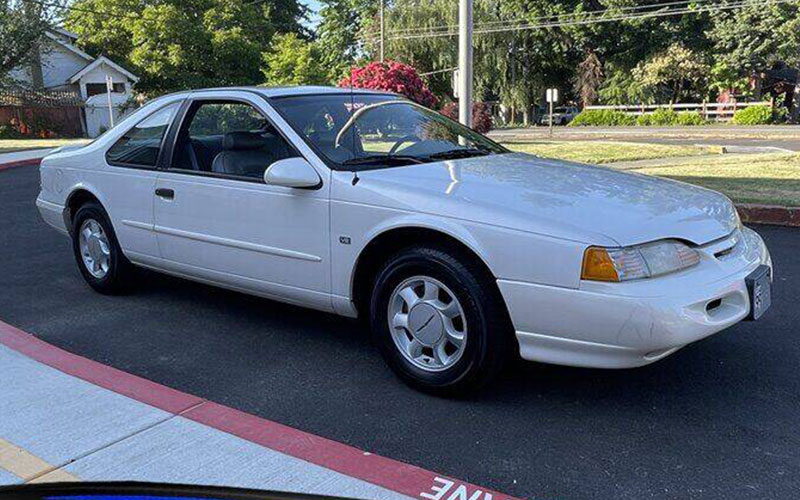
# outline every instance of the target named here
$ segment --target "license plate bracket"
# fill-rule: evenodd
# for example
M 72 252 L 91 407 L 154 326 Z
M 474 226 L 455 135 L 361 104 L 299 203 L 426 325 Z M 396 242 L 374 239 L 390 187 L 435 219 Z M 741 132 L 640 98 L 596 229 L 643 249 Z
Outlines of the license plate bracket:
M 760 265 L 744 279 L 747 287 L 751 307 L 749 315 L 746 319 L 753 321 L 758 320 L 771 305 L 771 279 L 769 266 L 765 265 Z

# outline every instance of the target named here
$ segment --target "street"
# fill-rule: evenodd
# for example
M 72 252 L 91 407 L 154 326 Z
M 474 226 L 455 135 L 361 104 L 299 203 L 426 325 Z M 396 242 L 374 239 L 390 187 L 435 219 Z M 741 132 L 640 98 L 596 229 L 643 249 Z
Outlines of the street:
M 593 140 L 637 142 L 660 144 L 691 145 L 697 144 L 757 148 L 776 148 L 791 151 L 800 151 L 800 127 L 795 125 L 775 126 L 754 126 L 706 125 L 708 126 L 675 127 L 555 127 L 551 138 L 548 127 L 511 128 L 494 130 L 489 135 L 496 140 L 503 141 L 526 140 Z
M 81 279 L 68 240 L 43 224 L 34 205 L 39 183 L 37 168 L 21 167 L 0 171 L 0 253 L 0 319 L 61 348 L 179 390 L 350 445 L 524 497 L 584 499 L 704 498 L 792 498 L 800 489 L 800 344 L 795 340 L 800 311 L 792 301 L 800 274 L 800 233 L 796 229 L 766 226 L 756 227 L 770 247 L 776 267 L 773 307 L 758 323 L 744 323 L 692 345 L 653 365 L 633 370 L 606 371 L 517 363 L 483 394 L 470 400 L 445 400 L 424 395 L 401 384 L 384 365 L 361 323 L 143 271 L 138 289 L 128 296 L 108 297 L 94 293 Z

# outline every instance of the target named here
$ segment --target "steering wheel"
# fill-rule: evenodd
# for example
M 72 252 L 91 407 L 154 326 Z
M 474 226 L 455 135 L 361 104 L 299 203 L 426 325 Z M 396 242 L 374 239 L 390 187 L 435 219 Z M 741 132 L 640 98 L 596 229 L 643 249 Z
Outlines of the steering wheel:
M 421 142 L 421 139 L 417 136 L 413 134 L 408 135 L 404 136 L 397 142 L 392 146 L 388 153 L 389 156 L 395 154 L 401 145 L 407 142 Z

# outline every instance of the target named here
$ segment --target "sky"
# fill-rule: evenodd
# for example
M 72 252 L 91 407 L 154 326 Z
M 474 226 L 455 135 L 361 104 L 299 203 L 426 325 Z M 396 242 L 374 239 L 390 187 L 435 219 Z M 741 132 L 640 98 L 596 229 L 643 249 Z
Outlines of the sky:
M 317 0 L 299 0 L 300 3 L 308 7 L 311 11 L 308 17 L 311 19 L 311 22 L 305 23 L 305 25 L 311 28 L 315 28 L 318 23 L 318 14 L 322 4 Z

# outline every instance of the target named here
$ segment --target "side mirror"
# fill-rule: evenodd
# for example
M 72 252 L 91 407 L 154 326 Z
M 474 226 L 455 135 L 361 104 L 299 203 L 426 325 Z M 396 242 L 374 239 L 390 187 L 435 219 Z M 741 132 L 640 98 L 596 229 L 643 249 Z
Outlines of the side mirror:
M 264 180 L 266 184 L 280 186 L 303 189 L 311 189 L 318 188 L 321 184 L 321 179 L 319 175 L 309 162 L 304 159 L 299 157 L 294 157 L 276 161 L 267 168 L 264 174 Z

